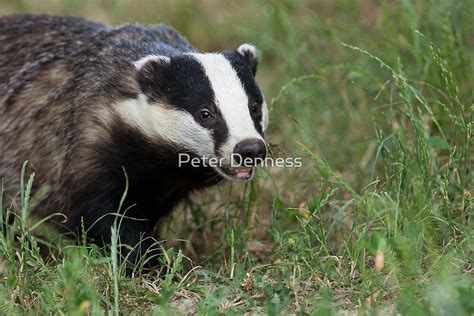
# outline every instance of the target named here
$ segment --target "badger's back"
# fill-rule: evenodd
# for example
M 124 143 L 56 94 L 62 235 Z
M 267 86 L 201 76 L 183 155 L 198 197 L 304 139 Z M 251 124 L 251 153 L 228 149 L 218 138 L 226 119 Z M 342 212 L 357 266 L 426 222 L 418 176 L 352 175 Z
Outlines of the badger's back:
M 98 129 L 104 124 L 104 114 L 113 104 L 122 99 L 136 97 L 138 89 L 134 76 L 133 62 L 149 54 L 173 55 L 182 52 L 194 51 L 193 47 L 173 29 L 164 25 L 143 26 L 137 25 L 126 25 L 114 27 L 73 17 L 61 17 L 18 15 L 0 18 L 0 173 L 7 199 L 13 197 L 19 190 L 21 164 L 26 160 L 30 160 L 30 166 L 36 173 L 36 186 L 45 185 L 49 195 L 46 206 L 48 212 L 63 211 L 67 206 L 67 190 L 86 175 L 89 158 L 84 145 L 92 139 L 103 136 Z
M 13 16 L 0 17 L 0 69 L 4 70 L 0 75 L 0 86 L 4 89 L 6 84 L 12 76 L 7 71 L 15 72 L 27 66 L 42 65 L 56 60 L 65 59 L 74 65 L 80 64 L 84 65 L 84 58 L 79 57 L 85 53 L 94 53 L 85 57 L 90 61 L 89 65 L 97 66 L 101 63 L 128 63 L 130 59 L 135 60 L 148 54 L 171 55 L 194 50 L 187 40 L 173 29 L 165 25 L 154 25 L 146 26 L 131 24 L 114 27 L 76 17 L 61 17 L 41 15 L 15 15 Z M 73 57 L 79 58 L 74 61 Z

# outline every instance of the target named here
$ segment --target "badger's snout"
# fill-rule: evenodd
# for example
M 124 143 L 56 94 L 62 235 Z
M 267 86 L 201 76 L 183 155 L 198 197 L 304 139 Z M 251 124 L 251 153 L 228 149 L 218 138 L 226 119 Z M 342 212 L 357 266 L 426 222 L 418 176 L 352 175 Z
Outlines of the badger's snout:
M 234 148 L 233 153 L 234 157 L 237 161 L 238 164 L 250 164 L 255 165 L 259 159 L 264 159 L 266 155 L 266 147 L 264 143 L 261 139 L 247 139 L 237 144 Z

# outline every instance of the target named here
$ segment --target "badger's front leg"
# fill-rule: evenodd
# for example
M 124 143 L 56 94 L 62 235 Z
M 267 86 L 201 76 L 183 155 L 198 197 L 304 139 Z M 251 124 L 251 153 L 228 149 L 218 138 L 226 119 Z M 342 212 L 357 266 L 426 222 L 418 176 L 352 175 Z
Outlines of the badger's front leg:
M 148 271 L 152 269 L 158 269 L 160 265 L 159 258 L 162 253 L 159 245 L 152 235 L 153 229 L 149 223 L 139 220 L 124 218 L 117 222 L 118 240 L 118 245 L 120 252 L 121 262 L 126 261 L 127 269 L 126 268 L 127 274 L 131 274 L 135 269 Z
M 119 210 L 122 188 L 114 190 L 104 190 L 105 186 L 101 186 L 102 191 L 95 186 L 89 186 L 87 192 L 84 192 L 80 195 L 84 198 L 77 202 L 66 223 L 72 231 L 80 232 L 79 230 L 82 225 L 85 230 L 87 239 L 88 239 L 100 245 L 112 245 L 112 230 L 115 226 L 117 230 L 117 243 L 120 256 L 119 261 L 127 265 L 127 274 L 129 275 L 135 270 L 142 268 L 147 271 L 159 268 L 160 264 L 159 258 L 162 253 L 161 249 L 157 242 L 153 237 L 153 230 L 156 222 L 145 217 L 137 205 L 126 201 L 121 211 Z
M 119 256 L 119 263 L 126 263 L 126 271 L 128 275 L 135 271 L 143 270 L 147 271 L 160 268 L 160 262 L 159 258 L 162 253 L 161 249 L 156 240 L 152 237 L 153 227 L 144 220 L 129 218 L 125 216 L 115 215 L 109 215 L 94 225 L 88 233 L 88 237 L 92 239 L 96 242 L 103 245 L 112 245 L 112 230 L 115 226 L 117 230 L 117 244 Z

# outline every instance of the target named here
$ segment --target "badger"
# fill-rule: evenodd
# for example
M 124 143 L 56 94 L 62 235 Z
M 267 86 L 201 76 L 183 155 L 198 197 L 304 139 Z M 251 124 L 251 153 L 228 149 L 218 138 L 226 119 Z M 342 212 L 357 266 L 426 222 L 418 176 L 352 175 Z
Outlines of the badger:
M 217 185 L 225 179 L 244 181 L 251 179 L 255 171 L 254 166 L 232 165 L 232 154 L 253 160 L 267 155 L 264 133 L 268 124 L 268 111 L 264 97 L 255 79 L 258 61 L 255 45 L 243 44 L 234 50 L 206 53 L 200 52 L 171 26 L 128 24 L 115 26 L 89 21 L 82 18 L 39 15 L 0 16 L 0 179 L 3 184 L 4 208 L 16 203 L 21 184 L 20 173 L 24 162 L 28 161 L 27 173 L 36 174 L 31 193 L 40 196 L 32 211 L 37 216 L 44 217 L 59 213 L 64 214 L 64 219 L 53 221 L 60 231 L 78 233 L 85 230 L 90 241 L 105 245 L 111 242 L 111 228 L 117 224 L 117 212 L 122 215 L 117 233 L 121 244 L 120 252 L 125 262 L 134 263 L 146 257 L 147 267 L 157 267 L 159 254 L 153 236 L 155 224 L 194 192 Z M 177 164 L 182 153 L 194 157 L 219 158 L 223 163 L 216 166 Z

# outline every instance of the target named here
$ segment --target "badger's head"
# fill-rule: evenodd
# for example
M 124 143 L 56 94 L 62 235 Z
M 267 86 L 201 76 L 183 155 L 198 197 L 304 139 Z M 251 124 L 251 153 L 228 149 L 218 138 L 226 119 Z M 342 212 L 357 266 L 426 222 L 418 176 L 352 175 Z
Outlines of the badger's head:
M 235 157 L 245 158 L 246 162 L 264 158 L 266 154 L 264 134 L 268 121 L 268 110 L 262 93 L 255 80 L 256 69 L 258 60 L 255 47 L 244 43 L 237 50 L 218 53 L 189 53 L 170 57 L 153 55 L 147 56 L 135 62 L 137 73 L 136 77 L 141 91 L 138 102 L 127 102 L 122 105 L 122 112 L 125 118 L 142 130 L 148 137 L 155 138 L 171 143 L 184 152 L 189 152 L 198 157 L 212 158 L 221 162 L 218 166 L 213 166 L 218 173 L 227 179 L 246 180 L 251 178 L 254 172 L 254 167 L 237 167 L 231 163 Z

